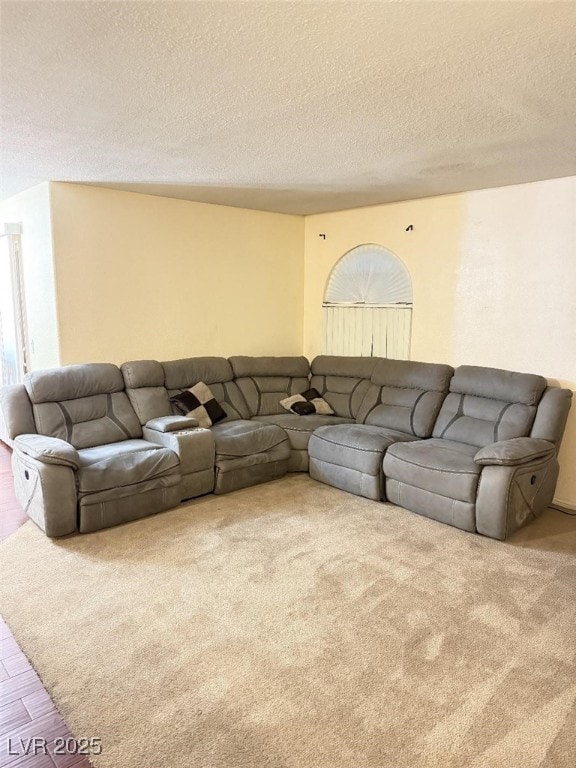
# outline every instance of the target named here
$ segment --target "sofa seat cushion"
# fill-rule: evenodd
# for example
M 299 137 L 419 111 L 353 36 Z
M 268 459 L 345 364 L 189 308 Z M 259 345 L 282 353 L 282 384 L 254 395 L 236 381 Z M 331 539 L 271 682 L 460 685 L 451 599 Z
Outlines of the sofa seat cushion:
M 351 418 L 317 414 L 304 416 L 286 413 L 274 415 L 253 417 L 254 421 L 274 424 L 282 428 L 286 433 L 290 442 L 292 450 L 307 450 L 309 441 L 312 434 L 316 429 L 323 426 L 353 423 Z
M 311 458 L 337 465 L 375 476 L 380 474 L 382 467 L 382 456 L 390 446 L 399 441 L 414 441 L 419 439 L 414 436 L 383 427 L 351 423 L 337 425 L 325 426 L 318 428 L 311 437 L 309 445 L 309 453 Z
M 452 499 L 467 502 L 475 502 L 479 477 L 482 467 L 473 461 L 478 448 L 472 445 L 436 438 L 409 443 L 396 444 L 389 449 L 384 459 L 383 467 L 385 476 L 402 483 Z
M 78 489 L 80 495 L 93 493 L 132 485 L 163 476 L 179 473 L 179 458 L 173 451 L 143 440 L 135 439 L 117 443 L 78 450 L 81 465 L 77 473 Z
M 230 459 L 264 453 L 283 443 L 289 444 L 286 434 L 280 427 L 273 424 L 267 424 L 246 420 L 237 420 L 214 425 L 211 429 L 215 439 L 216 453 L 216 459 Z

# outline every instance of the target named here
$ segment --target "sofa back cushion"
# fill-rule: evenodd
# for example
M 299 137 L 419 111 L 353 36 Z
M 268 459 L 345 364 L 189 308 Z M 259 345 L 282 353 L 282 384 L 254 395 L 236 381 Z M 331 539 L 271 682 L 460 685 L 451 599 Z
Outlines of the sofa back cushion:
M 392 429 L 422 438 L 430 437 L 441 406 L 448 391 L 453 370 L 450 366 L 444 365 L 387 359 L 378 359 L 371 377 L 371 384 L 356 417 L 358 422 Z
M 75 365 L 26 374 L 24 384 L 31 402 L 38 434 L 60 438 L 72 444 L 75 448 L 79 449 L 141 437 L 141 425 L 124 390 L 124 382 L 119 368 L 113 364 L 96 363 L 96 364 Z
M 370 380 L 373 370 L 378 358 L 368 357 L 351 357 L 322 355 L 315 358 L 311 365 L 312 376 L 310 386 L 316 389 L 329 404 L 336 415 L 341 417 L 356 418 L 361 404 L 370 386 Z
M 434 427 L 433 436 L 440 437 L 481 447 L 497 441 L 530 435 L 538 404 L 547 385 L 546 380 L 538 375 L 518 373 L 505 370 L 472 366 L 462 366 L 457 368 L 450 384 L 450 391 L 443 404 Z
M 229 359 L 237 384 L 243 395 L 249 409 L 251 416 L 265 416 L 285 413 L 285 409 L 280 405 L 280 401 L 290 396 L 306 391 L 309 387 L 309 378 L 310 366 L 308 360 L 304 357 L 265 357 L 234 356 Z
M 10 445 L 19 434 L 32 434 L 36 433 L 36 428 L 32 406 L 26 389 L 23 384 L 0 386 L 0 439 Z
M 137 415 L 141 425 L 145 425 L 149 420 L 160 417 L 172 415 L 173 410 L 168 393 L 164 385 L 165 376 L 163 366 L 156 360 L 141 360 L 123 363 L 120 368 L 124 381 L 127 395 Z
M 550 385 L 545 391 L 540 401 L 530 436 L 539 439 L 543 439 L 553 443 L 559 449 L 565 429 L 573 395 L 571 390 Z
M 223 421 L 246 419 L 250 417 L 249 410 L 242 394 L 233 378 L 232 368 L 227 359 L 220 357 L 197 357 L 165 362 L 161 363 L 164 373 L 164 384 L 170 397 L 183 391 L 201 382 L 207 384 L 215 398 L 226 413 L 226 417 Z

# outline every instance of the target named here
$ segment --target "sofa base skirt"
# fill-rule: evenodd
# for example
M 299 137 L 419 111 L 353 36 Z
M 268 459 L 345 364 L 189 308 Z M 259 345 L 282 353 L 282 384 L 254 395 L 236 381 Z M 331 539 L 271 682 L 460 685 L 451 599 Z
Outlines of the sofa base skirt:
M 416 513 L 470 532 L 476 532 L 475 507 L 474 503 L 460 501 L 436 494 L 432 492 L 418 488 L 387 477 L 385 483 L 387 500 L 391 503 Z
M 181 478 L 179 474 L 172 474 L 126 487 L 98 492 L 84 496 L 80 499 L 78 516 L 79 532 L 88 533 L 149 516 L 177 506 L 181 497 Z
M 203 470 L 187 474 L 182 476 L 180 499 L 183 501 L 210 493 L 214 490 L 214 481 L 215 483 L 214 468 Z
M 288 472 L 294 473 L 295 472 L 309 472 L 309 459 L 307 450 L 292 449 L 290 455 L 288 467 Z
M 225 471 L 217 465 L 214 492 L 216 494 L 224 494 L 239 489 L 273 480 L 284 476 L 288 470 L 289 458 L 253 464 L 236 468 L 230 468 Z
M 379 501 L 383 499 L 383 483 L 381 474 L 374 476 L 355 469 L 348 468 L 310 457 L 309 464 L 310 476 L 314 479 L 347 492 L 374 500 Z

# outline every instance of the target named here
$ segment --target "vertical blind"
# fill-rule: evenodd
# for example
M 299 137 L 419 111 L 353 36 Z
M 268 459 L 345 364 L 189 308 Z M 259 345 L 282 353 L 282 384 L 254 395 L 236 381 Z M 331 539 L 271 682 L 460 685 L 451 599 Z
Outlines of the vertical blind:
M 412 308 L 407 306 L 402 307 L 388 306 L 354 306 L 324 305 L 324 354 L 355 356 L 376 356 L 403 359 L 409 359 Z

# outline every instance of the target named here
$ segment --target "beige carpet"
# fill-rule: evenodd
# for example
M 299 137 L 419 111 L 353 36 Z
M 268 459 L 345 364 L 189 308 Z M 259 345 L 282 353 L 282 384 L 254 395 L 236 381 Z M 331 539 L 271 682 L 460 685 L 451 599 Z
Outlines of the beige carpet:
M 111 768 L 466 768 L 573 768 L 576 742 L 576 520 L 551 511 L 506 544 L 467 534 L 398 509 L 345 494 L 299 475 L 222 497 L 206 497 L 178 510 L 100 533 L 51 542 L 29 522 L 0 547 L 2 590 L 0 608 L 76 736 L 100 736 L 104 751 L 94 764 Z

